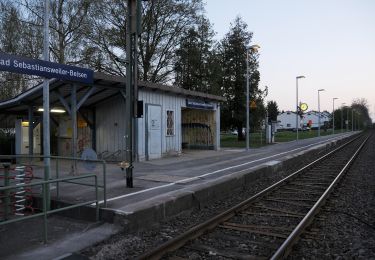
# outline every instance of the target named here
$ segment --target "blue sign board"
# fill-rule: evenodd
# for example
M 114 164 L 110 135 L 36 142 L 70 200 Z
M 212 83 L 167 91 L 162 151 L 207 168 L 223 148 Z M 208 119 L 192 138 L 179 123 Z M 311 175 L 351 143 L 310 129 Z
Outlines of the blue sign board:
M 72 66 L 56 63 L 41 60 L 37 59 L 33 59 L 2 53 L 0 53 L 0 71 L 7 71 L 16 73 L 32 75 L 41 76 L 47 78 L 57 78 L 59 79 L 77 82 L 81 82 L 89 84 L 93 83 L 93 70 Z
M 186 106 L 190 108 L 194 108 L 203 109 L 213 110 L 214 109 L 214 105 L 211 103 L 207 103 L 203 101 L 193 100 L 186 99 Z

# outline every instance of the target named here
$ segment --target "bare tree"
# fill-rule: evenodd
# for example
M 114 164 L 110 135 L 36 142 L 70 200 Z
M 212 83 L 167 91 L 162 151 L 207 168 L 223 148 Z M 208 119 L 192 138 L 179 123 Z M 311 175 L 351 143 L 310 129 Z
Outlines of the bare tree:
M 20 20 L 20 13 L 18 9 L 9 2 L 1 1 L 0 4 L 0 51 L 5 53 L 22 55 L 28 53 L 28 48 L 24 48 L 26 42 L 22 35 L 29 33 L 29 26 L 24 26 Z M 14 73 L 4 72 L 0 72 L 0 98 L 1 100 L 10 98 L 23 91 L 27 88 L 27 83 L 31 77 Z
M 85 49 L 87 46 L 87 38 L 86 33 L 90 28 L 87 17 L 89 9 L 93 2 L 89 0 L 51 0 L 50 33 L 50 47 L 51 55 L 50 60 L 66 64 L 79 64 L 83 65 L 87 63 L 84 53 Z M 44 11 L 43 6 L 44 1 L 40 0 L 16 0 L 15 5 L 20 10 L 24 10 L 24 14 L 21 18 L 21 22 L 38 29 L 41 33 L 44 19 L 43 15 Z M 29 40 L 35 37 L 42 38 L 41 34 L 37 35 L 25 35 L 24 38 Z M 36 53 L 42 53 L 41 49 L 39 50 L 32 50 Z M 40 45 L 36 47 L 42 48 L 42 46 Z
M 90 23 L 92 27 L 89 33 L 88 37 L 90 41 L 89 48 L 85 49 L 88 54 L 92 55 L 91 64 L 96 70 L 118 75 L 125 76 L 125 65 L 124 61 L 126 57 L 125 55 L 126 47 L 126 31 L 127 25 L 126 18 L 127 8 L 126 1 L 122 0 L 104 0 L 100 1 L 96 1 L 93 7 L 90 11 Z
M 183 33 L 190 27 L 198 21 L 199 14 L 203 11 L 202 0 L 155 0 L 143 2 L 142 15 L 142 32 L 139 42 L 139 74 L 141 79 L 145 81 L 160 82 L 164 83 L 172 80 L 175 58 L 175 51 L 178 46 Z M 96 64 L 102 70 L 112 74 L 125 75 L 125 69 L 126 31 L 127 23 L 126 19 L 127 9 L 126 1 L 120 0 L 104 0 L 95 2 L 95 6 L 90 16 L 92 20 L 93 28 L 89 35 L 92 42 L 92 47 L 102 53 L 106 57 L 102 57 L 101 62 Z
M 89 9 L 97 0 L 51 0 L 50 33 L 50 41 L 51 61 L 53 61 L 65 64 L 87 66 L 95 56 L 92 53 L 87 35 L 91 28 L 88 17 Z M 40 0 L 18 0 L 14 1 L 0 0 L 1 13 L 0 18 L 1 35 L 0 36 L 0 51 L 32 58 L 42 58 L 43 43 L 44 1 Z M 13 96 L 28 87 L 38 83 L 38 77 L 6 73 L 2 72 L 0 82 L 3 81 L 2 86 L 2 94 L 3 98 Z
M 185 31 L 186 31 L 199 21 L 203 9 L 202 0 L 167 0 L 165 1 L 149 1 L 144 4 L 143 15 L 144 17 L 142 26 L 143 30 L 139 44 L 140 50 L 140 62 L 141 66 L 140 75 L 143 81 L 162 82 L 166 82 L 170 81 L 174 68 L 176 50 Z

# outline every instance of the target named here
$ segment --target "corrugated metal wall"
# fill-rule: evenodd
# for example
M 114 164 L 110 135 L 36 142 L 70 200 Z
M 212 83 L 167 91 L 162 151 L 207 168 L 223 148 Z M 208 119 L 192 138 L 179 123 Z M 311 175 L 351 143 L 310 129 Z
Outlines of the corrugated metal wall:
M 186 98 L 183 96 L 177 96 L 177 95 L 142 89 L 139 92 L 139 100 L 143 100 L 144 112 L 147 104 L 156 105 L 160 105 L 162 109 L 161 122 L 162 134 L 161 146 L 162 155 L 181 153 L 182 148 L 181 111 L 181 107 L 186 107 Z M 125 105 L 123 97 L 119 96 L 102 103 L 96 107 L 96 143 L 98 155 L 107 151 L 112 153 L 121 150 L 125 150 L 125 140 L 124 136 L 125 130 Z M 146 117 L 136 119 L 136 136 L 137 144 L 138 158 L 141 162 L 146 159 L 146 140 L 145 123 Z M 167 137 L 167 110 L 174 110 L 174 135 Z M 118 158 L 121 160 L 125 159 L 123 152 L 122 154 L 123 158 Z
M 98 155 L 99 155 L 105 152 L 109 152 L 113 153 L 119 151 L 125 151 L 125 140 L 124 136 L 125 130 L 125 103 L 122 97 L 119 96 L 102 103 L 96 107 L 96 145 Z M 122 152 L 118 159 L 122 159 L 124 152 Z

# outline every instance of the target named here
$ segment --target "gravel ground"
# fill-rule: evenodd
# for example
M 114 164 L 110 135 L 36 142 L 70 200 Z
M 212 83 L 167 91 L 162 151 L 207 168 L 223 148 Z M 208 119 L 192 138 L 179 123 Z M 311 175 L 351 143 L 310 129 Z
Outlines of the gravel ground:
M 308 163 L 314 160 L 320 156 L 320 152 L 315 152 L 309 156 L 305 156 L 305 159 L 292 167 L 288 169 L 283 169 L 272 177 L 255 182 L 247 189 L 234 191 L 232 195 L 225 200 L 218 201 L 214 201 L 209 205 L 203 208 L 183 213 L 167 221 L 159 223 L 150 229 L 133 233 L 122 232 L 103 242 L 85 250 L 81 254 L 88 256 L 92 259 L 132 259 L 155 246 L 159 245 L 176 236 L 196 225 L 233 206 L 238 203 L 255 194 L 273 183 L 290 174 L 303 165 Z
M 304 235 L 300 241 L 294 248 L 290 254 L 288 259 L 375 259 L 375 135 L 373 135 L 363 150 L 342 181 L 331 196 L 322 210 L 318 215 L 318 219 L 307 229 L 308 234 Z

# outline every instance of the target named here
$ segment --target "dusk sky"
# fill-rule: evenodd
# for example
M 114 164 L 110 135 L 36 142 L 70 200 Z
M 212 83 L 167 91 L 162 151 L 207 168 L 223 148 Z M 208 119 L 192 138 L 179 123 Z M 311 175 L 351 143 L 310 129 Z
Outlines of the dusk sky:
M 307 78 L 299 80 L 299 96 L 301 101 L 307 103 L 310 109 L 317 110 L 318 106 L 318 89 L 326 89 L 321 94 L 321 110 L 332 111 L 332 98 L 336 96 L 335 109 L 343 103 L 350 104 L 354 98 L 366 98 L 369 104 L 370 116 L 375 119 L 375 55 L 375 0 L 265 0 L 261 1 L 247 0 L 206 0 L 206 13 L 214 28 L 217 33 L 216 39 L 221 39 L 229 30 L 230 24 L 239 14 L 248 25 L 248 30 L 254 33 L 252 44 L 257 44 L 261 46 L 259 59 L 261 76 L 260 87 L 268 86 L 269 92 L 267 100 L 276 100 L 280 110 L 295 110 L 296 96 L 296 76 L 303 75 Z

